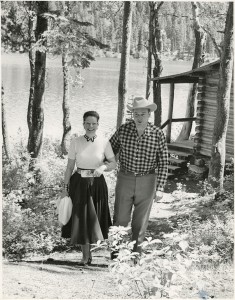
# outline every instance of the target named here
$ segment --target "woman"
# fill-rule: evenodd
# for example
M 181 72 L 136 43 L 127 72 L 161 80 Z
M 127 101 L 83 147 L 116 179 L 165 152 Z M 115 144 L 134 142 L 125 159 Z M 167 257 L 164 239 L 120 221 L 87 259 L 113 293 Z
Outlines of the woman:
M 72 215 L 68 224 L 62 227 L 62 237 L 71 238 L 71 244 L 81 244 L 83 257 L 80 263 L 83 265 L 91 264 L 92 259 L 90 249 L 90 244 L 108 238 L 108 229 L 111 225 L 111 221 L 108 203 L 108 192 L 106 183 L 103 174 L 104 171 L 110 171 L 116 167 L 116 162 L 109 140 L 96 133 L 99 125 L 99 114 L 94 111 L 87 111 L 83 117 L 83 125 L 85 130 L 85 134 L 74 138 L 71 142 L 68 154 L 68 162 L 65 174 L 64 183 L 65 190 L 62 194 L 62 197 L 68 195 L 72 198 L 73 206 Z M 76 163 L 77 170 L 72 175 Z

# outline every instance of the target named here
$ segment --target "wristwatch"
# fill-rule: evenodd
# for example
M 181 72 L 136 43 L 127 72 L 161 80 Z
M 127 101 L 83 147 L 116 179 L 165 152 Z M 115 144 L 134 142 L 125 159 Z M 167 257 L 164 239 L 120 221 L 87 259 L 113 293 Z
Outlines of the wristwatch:
M 69 184 L 65 184 L 63 185 L 66 191 L 69 192 Z

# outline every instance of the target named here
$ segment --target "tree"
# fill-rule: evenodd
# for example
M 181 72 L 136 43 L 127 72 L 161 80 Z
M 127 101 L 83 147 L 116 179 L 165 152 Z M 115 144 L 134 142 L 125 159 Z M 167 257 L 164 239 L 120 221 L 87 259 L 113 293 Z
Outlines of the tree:
M 120 69 L 118 89 L 118 106 L 117 123 L 117 127 L 118 127 L 123 123 L 125 122 L 125 112 L 127 101 L 128 80 L 129 66 L 130 44 L 132 24 L 132 18 L 133 2 L 127 1 L 124 4 L 123 28 L 122 43 L 122 49 Z
M 8 51 L 12 51 L 19 50 L 22 52 L 28 52 L 29 57 L 30 73 L 30 83 L 29 98 L 27 116 L 27 120 L 29 131 L 30 131 L 32 124 L 32 107 L 34 96 L 35 72 L 35 52 L 33 48 L 35 43 L 35 32 L 36 12 L 37 6 L 35 1 L 19 2 L 3 2 L 2 5 L 3 14 L 2 19 L 2 44 L 4 48 Z
M 208 53 L 213 54 L 215 49 L 215 51 L 218 57 L 221 57 L 221 47 L 220 45 L 222 41 L 223 35 L 223 31 L 226 17 L 226 13 L 228 4 L 228 2 L 208 2 L 210 3 L 204 2 L 203 2 L 198 3 L 198 4 L 200 8 L 200 17 L 202 21 L 202 26 L 203 30 L 207 33 L 208 37 L 207 41 L 214 47 L 207 50 Z
M 2 118 L 2 129 L 3 145 L 6 157 L 9 159 L 10 157 L 10 149 L 9 145 L 8 134 L 6 118 L 5 104 L 4 89 L 3 84 L 2 82 L 1 95 L 1 100 Z
M 63 79 L 63 100 L 62 104 L 63 116 L 63 134 L 62 138 L 61 145 L 62 154 L 66 155 L 68 152 L 70 140 L 71 125 L 69 117 L 70 116 L 69 99 L 69 73 L 68 60 L 69 62 L 68 53 L 68 47 L 69 47 L 68 43 L 66 44 L 65 44 L 62 50 L 62 59 Z M 61 13 L 62 16 L 68 15 L 70 11 L 70 7 L 69 2 L 63 2 L 63 7 Z
M 211 184 L 215 187 L 217 187 L 219 192 L 222 192 L 223 188 L 223 183 L 224 171 L 226 152 L 226 135 L 228 124 L 229 117 L 230 97 L 231 88 L 233 72 L 233 6 L 233 2 L 229 2 L 226 21 L 224 39 L 221 61 L 220 66 L 220 71 L 218 91 L 217 96 L 217 111 L 214 125 L 212 142 L 211 157 L 209 172 L 209 180 Z
M 64 50 L 62 54 L 62 59 L 63 79 L 63 100 L 62 104 L 63 116 L 63 134 L 62 138 L 61 145 L 62 154 L 67 155 L 70 141 L 70 139 L 71 125 L 69 117 L 70 116 L 69 99 L 69 75 L 68 58 L 68 54 L 66 50 Z
M 46 53 L 37 49 L 35 57 L 35 71 L 34 94 L 32 108 L 32 125 L 29 131 L 28 144 L 28 150 L 32 158 L 37 158 L 40 153 L 41 149 L 43 136 L 44 116 L 44 110 L 43 99 L 45 88 L 46 63 Z M 36 41 L 42 38 L 43 33 L 47 30 L 47 20 L 43 14 L 48 12 L 48 1 L 38 1 L 37 4 L 38 9 L 37 12 L 37 23 L 35 33 Z M 46 43 L 46 39 L 43 39 L 42 47 L 45 47 Z
M 27 121 L 29 132 L 31 131 L 33 122 L 32 118 L 33 112 L 32 114 L 34 96 L 35 80 L 35 52 L 33 48 L 35 43 L 35 30 L 34 30 L 36 18 L 35 7 L 35 2 L 33 1 L 28 1 L 26 5 L 28 5 L 28 11 L 27 9 L 28 17 L 28 48 L 29 54 L 30 74 L 30 87 L 29 98 L 27 114 Z
M 194 27 L 195 39 L 195 47 L 193 64 L 192 69 L 195 69 L 201 66 L 204 61 L 205 54 L 206 38 L 206 34 L 201 25 L 199 17 L 199 8 L 197 3 L 196 2 L 192 2 L 192 11 Z M 197 89 L 198 83 L 193 83 L 189 91 L 189 93 L 187 101 L 186 113 L 185 118 L 190 118 L 194 117 L 195 110 L 195 106 L 197 94 Z M 192 126 L 192 121 L 189 121 L 184 123 L 180 133 L 177 139 L 177 141 L 188 140 L 189 137 L 191 132 Z
M 133 26 L 132 35 L 132 48 L 135 59 L 141 57 L 144 52 L 146 52 L 147 46 L 146 41 L 147 43 L 148 29 L 149 7 L 148 2 L 140 1 L 139 2 L 135 2 L 133 9 L 133 24 L 135 24 L 135 26 Z
M 150 92 L 150 79 L 153 71 L 153 77 L 155 78 L 160 76 L 163 70 L 161 58 L 162 48 L 162 38 L 160 25 L 159 20 L 159 11 L 164 2 L 149 2 L 150 9 L 149 28 L 149 35 L 148 58 L 147 76 L 146 93 L 146 98 L 148 99 Z M 153 100 L 157 105 L 157 109 L 154 116 L 154 124 L 160 127 L 161 121 L 162 112 L 161 93 L 161 85 L 157 81 L 153 81 Z M 154 66 L 152 71 L 152 55 L 154 59 Z
M 62 55 L 63 85 L 63 101 L 62 105 L 63 113 L 63 134 L 61 144 L 62 155 L 66 155 L 68 152 L 70 141 L 71 124 L 69 118 L 70 113 L 69 102 L 69 87 L 71 82 L 75 85 L 81 84 L 80 75 L 80 70 L 89 67 L 91 61 L 95 60 L 93 53 L 95 47 L 101 48 L 107 48 L 107 45 L 103 44 L 95 38 L 90 35 L 84 28 L 87 29 L 94 26 L 90 22 L 84 21 L 79 21 L 76 16 L 74 19 L 74 10 L 75 12 L 77 3 L 71 3 L 68 1 L 63 1 L 58 3 L 54 3 L 53 11 L 44 16 L 50 20 L 50 25 L 48 29 L 44 34 L 44 36 L 47 40 L 47 47 L 43 50 L 49 52 L 54 55 Z M 73 80 L 68 67 L 72 67 L 76 73 L 75 79 Z M 43 40 L 41 40 L 37 46 L 42 47 Z M 78 3 L 80 7 L 82 3 Z

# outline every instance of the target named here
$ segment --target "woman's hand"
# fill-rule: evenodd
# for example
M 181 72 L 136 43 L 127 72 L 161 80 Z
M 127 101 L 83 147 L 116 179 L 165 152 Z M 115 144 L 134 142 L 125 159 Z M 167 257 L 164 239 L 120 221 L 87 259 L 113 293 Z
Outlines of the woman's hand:
M 65 188 L 60 195 L 61 200 L 62 199 L 67 196 L 69 196 L 68 192 Z
M 94 170 L 94 177 L 100 177 L 107 168 L 107 166 L 105 165 L 103 165 Z

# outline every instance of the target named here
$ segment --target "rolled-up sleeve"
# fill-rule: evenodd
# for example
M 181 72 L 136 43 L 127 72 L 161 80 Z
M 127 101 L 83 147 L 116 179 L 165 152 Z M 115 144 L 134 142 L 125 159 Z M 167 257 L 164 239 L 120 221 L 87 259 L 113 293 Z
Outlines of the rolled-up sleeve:
M 158 164 L 157 171 L 157 188 L 155 188 L 159 191 L 163 191 L 167 180 L 168 168 L 168 152 L 166 140 L 164 133 L 161 130 L 159 133 L 159 139 L 157 157 Z
M 109 159 L 114 157 L 114 153 L 112 149 L 111 145 L 109 141 L 108 140 L 104 151 L 104 153 L 106 158 Z

